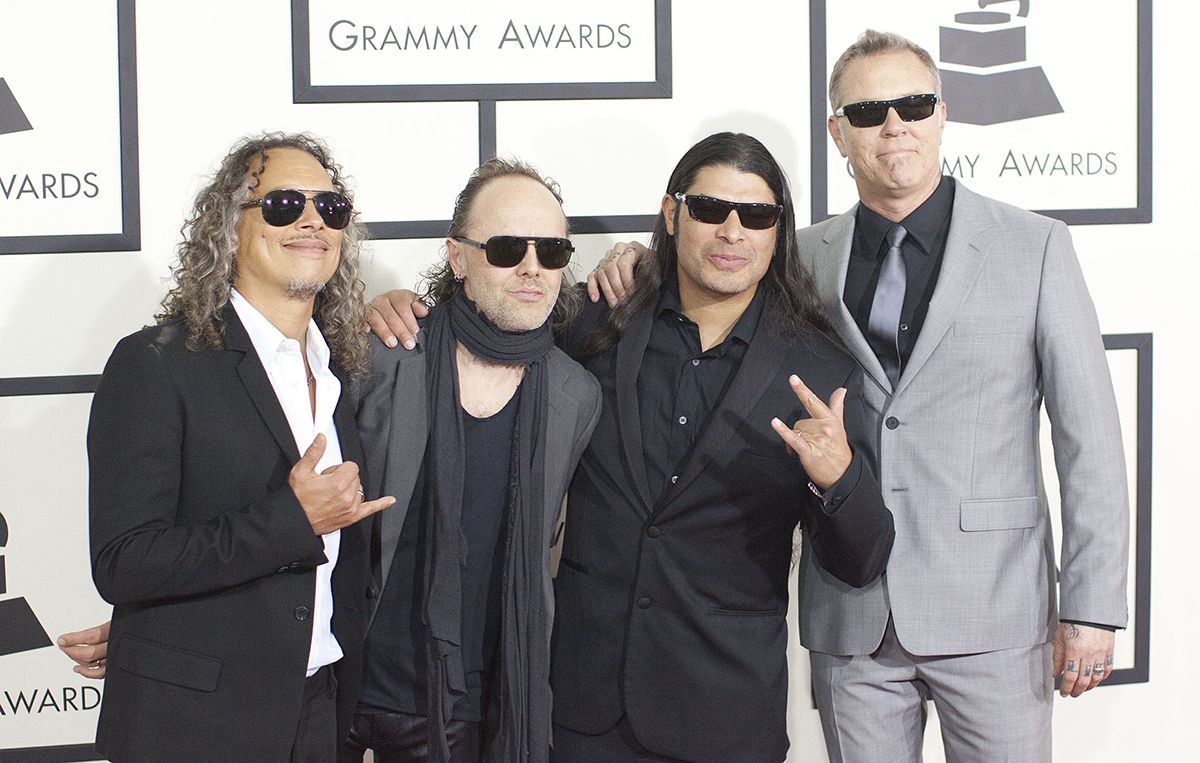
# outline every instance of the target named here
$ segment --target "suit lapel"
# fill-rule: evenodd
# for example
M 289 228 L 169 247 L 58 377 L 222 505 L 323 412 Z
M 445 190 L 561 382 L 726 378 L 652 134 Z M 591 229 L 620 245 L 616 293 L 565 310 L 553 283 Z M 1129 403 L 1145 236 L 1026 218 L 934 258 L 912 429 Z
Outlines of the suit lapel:
M 704 427 L 691 451 L 682 464 L 677 482 L 667 490 L 655 510 L 664 508 L 701 473 L 719 452 L 728 452 L 731 442 L 736 442 L 736 429 L 748 420 L 751 412 L 771 384 L 777 382 L 779 370 L 785 357 L 789 355 L 787 342 L 769 327 L 771 304 L 769 298 L 763 306 L 763 312 L 753 338 L 718 404 L 707 416 Z M 768 427 L 768 422 L 751 422 L 755 426 Z
M 871 378 L 885 390 L 891 390 L 891 385 L 877 357 L 871 348 L 844 302 L 843 297 L 854 231 L 855 214 L 857 209 L 857 204 L 851 210 L 834 219 L 824 231 L 822 249 L 816 256 L 814 266 L 814 280 L 836 331 L 852 355 Z
M 619 436 L 629 472 L 633 477 L 635 486 L 647 513 L 652 512 L 653 502 L 646 473 L 637 389 L 638 375 L 651 331 L 656 306 L 651 304 L 633 316 L 625 333 L 618 343 L 616 353 L 615 390 Z
M 903 390 L 930 357 L 946 333 L 980 273 L 994 238 L 985 235 L 991 224 L 978 201 L 978 197 L 961 184 L 957 184 L 953 209 L 942 265 L 924 324 L 897 386 L 896 394 Z
M 380 574 L 381 584 L 386 582 L 416 484 L 418 475 L 423 466 L 428 437 L 428 400 L 426 371 L 429 348 L 417 347 L 398 366 L 390 396 L 391 402 L 386 437 L 380 440 L 388 444 L 376 454 L 368 454 L 368 464 L 375 458 L 381 463 L 380 467 L 368 470 L 370 477 L 380 495 L 386 485 L 396 490 L 396 505 L 380 514 Z M 378 477 L 370 472 L 379 472 Z
M 262 363 L 233 306 L 227 306 L 224 311 L 225 329 L 223 334 L 226 350 L 241 353 L 242 357 L 237 366 L 237 372 L 245 389 L 258 410 L 263 421 L 281 449 L 293 464 L 301 458 L 295 443 L 295 439 Z

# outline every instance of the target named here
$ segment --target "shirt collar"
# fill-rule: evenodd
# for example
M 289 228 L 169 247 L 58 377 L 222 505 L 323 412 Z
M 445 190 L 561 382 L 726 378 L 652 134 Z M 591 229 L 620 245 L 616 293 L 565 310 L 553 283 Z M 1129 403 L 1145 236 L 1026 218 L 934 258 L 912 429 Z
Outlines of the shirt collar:
M 293 342 L 280 331 L 251 303 L 241 295 L 236 289 L 231 287 L 230 294 L 230 302 L 242 323 L 259 357 L 268 368 L 279 350 L 289 342 Z M 310 366 L 314 373 L 329 368 L 330 350 L 314 320 L 310 317 L 306 333 L 306 349 Z
M 930 254 L 940 232 L 947 226 L 952 212 L 955 183 L 952 177 L 943 176 L 933 194 L 899 223 L 907 230 L 906 240 L 917 244 L 917 250 L 926 255 Z M 872 259 L 876 259 L 883 249 L 882 242 L 894 223 L 860 202 L 856 214 L 856 232 L 864 237 L 865 246 L 862 252 Z

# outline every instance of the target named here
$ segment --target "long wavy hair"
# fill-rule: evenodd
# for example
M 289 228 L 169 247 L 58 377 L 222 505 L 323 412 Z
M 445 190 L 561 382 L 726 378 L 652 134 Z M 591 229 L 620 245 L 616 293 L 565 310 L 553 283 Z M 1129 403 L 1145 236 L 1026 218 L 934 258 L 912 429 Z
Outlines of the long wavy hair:
M 242 138 L 234 145 L 207 186 L 198 193 L 191 213 L 181 229 L 182 240 L 177 249 L 177 262 L 172 266 L 173 288 L 167 293 L 155 318 L 158 324 L 183 319 L 189 330 L 188 349 L 223 348 L 223 314 L 237 270 L 235 254 L 238 247 L 237 228 L 242 212 L 240 207 L 257 185 L 271 149 L 294 148 L 312 155 L 327 172 L 336 191 L 351 197 L 343 172 L 321 140 L 307 133 L 291 134 L 276 132 Z M 316 296 L 313 317 L 329 345 L 334 366 L 353 377 L 367 371 L 369 359 L 367 338 L 362 329 L 365 324 L 364 284 L 360 277 L 360 248 L 368 233 L 356 210 L 349 225 L 342 232 L 339 263 L 333 276 Z
M 561 206 L 563 202 L 559 185 L 552 179 L 544 176 L 528 163 L 514 158 L 492 158 L 473 171 L 466 185 L 457 197 L 446 238 L 465 236 L 475 201 L 485 185 L 494 179 L 510 176 L 527 177 L 545 186 Z M 447 303 L 464 285 L 456 279 L 447 257 L 421 275 L 427 285 L 420 297 L 429 304 Z M 550 317 L 552 328 L 559 330 L 571 324 L 583 306 L 582 294 L 572 287 L 575 276 L 569 264 L 562 272 L 563 281 Z M 564 217 L 568 238 L 570 234 L 570 221 Z
M 764 145 L 754 137 L 741 133 L 723 132 L 708 136 L 691 147 L 680 160 L 671 174 L 665 194 L 687 193 L 702 168 L 721 166 L 756 175 L 764 180 L 783 209 L 777 224 L 775 250 L 766 274 L 760 282 L 769 297 L 770 311 L 766 325 L 781 333 L 795 335 L 816 332 L 841 345 L 823 308 L 810 275 L 801 263 L 795 232 L 796 223 L 792 197 L 785 173 Z M 587 346 L 586 355 L 596 355 L 612 347 L 624 332 L 632 316 L 658 299 L 661 285 L 677 266 L 676 239 L 667 232 L 666 220 L 660 209 L 652 236 L 649 253 L 639 259 L 635 267 L 634 285 Z M 678 228 L 681 205 L 676 205 L 674 225 Z

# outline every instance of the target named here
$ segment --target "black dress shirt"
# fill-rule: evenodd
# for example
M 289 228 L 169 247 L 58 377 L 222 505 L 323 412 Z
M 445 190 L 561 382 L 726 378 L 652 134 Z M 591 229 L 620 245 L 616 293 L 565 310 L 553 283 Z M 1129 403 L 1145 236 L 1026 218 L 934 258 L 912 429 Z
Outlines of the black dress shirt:
M 955 180 L 944 176 L 937 188 L 929 198 L 899 223 L 908 231 L 901 249 L 906 268 L 906 289 L 897 336 L 902 370 L 907 363 L 924 322 L 937 282 L 944 253 L 954 199 Z M 886 236 L 895 224 L 861 203 L 856 213 L 855 227 L 843 296 L 843 301 L 865 337 L 871 342 L 868 322 L 879 276 L 888 247 Z M 880 349 L 872 346 L 879 355 Z
M 759 289 L 724 341 L 702 352 L 698 325 L 682 314 L 677 279 L 673 273 L 663 287 L 637 381 L 646 473 L 651 493 L 656 499 L 663 494 L 681 462 L 697 438 L 709 413 L 713 410 L 742 359 L 753 336 L 763 309 L 763 291 Z

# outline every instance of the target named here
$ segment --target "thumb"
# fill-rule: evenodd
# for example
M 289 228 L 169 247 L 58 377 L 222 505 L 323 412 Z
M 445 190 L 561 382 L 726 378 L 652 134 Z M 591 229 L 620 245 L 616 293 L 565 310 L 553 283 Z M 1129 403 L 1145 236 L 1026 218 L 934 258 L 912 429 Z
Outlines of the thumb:
M 847 391 L 845 387 L 840 387 L 832 393 L 830 398 L 829 409 L 839 422 L 843 421 L 844 408 Z
M 326 440 L 323 433 L 318 433 L 310 445 L 303 454 L 298 464 L 303 464 L 309 469 L 315 472 L 316 466 L 326 450 Z

